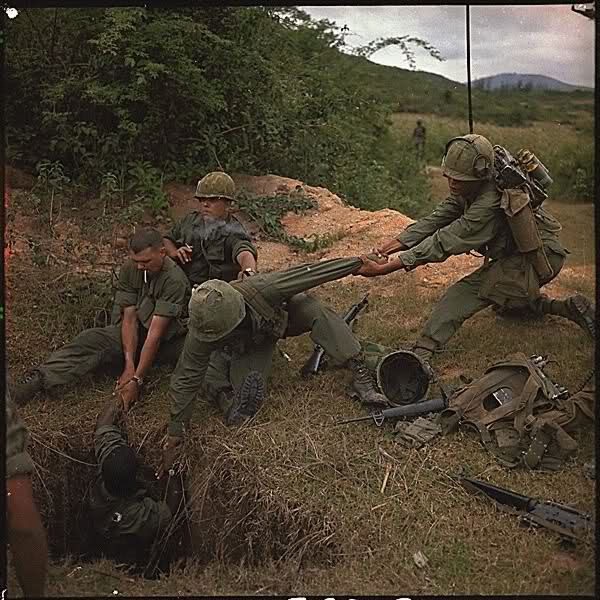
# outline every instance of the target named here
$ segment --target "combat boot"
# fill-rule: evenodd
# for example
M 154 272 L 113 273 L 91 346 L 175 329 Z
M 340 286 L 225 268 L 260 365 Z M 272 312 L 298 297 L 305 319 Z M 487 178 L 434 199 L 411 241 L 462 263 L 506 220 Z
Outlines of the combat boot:
M 541 313 L 567 318 L 577 324 L 589 334 L 594 341 L 595 339 L 595 310 L 593 304 L 584 296 L 580 294 L 576 294 L 563 300 L 553 299 L 546 296 L 541 296 L 540 303 Z
M 385 396 L 377 391 L 375 385 L 373 378 L 368 368 L 365 364 L 363 359 L 358 357 L 353 357 L 347 361 L 348 368 L 353 372 L 354 376 L 351 386 L 352 390 L 352 395 L 357 397 L 361 403 L 382 406 L 389 406 L 389 402 Z
M 226 425 L 233 425 L 240 424 L 255 415 L 265 399 L 265 388 L 264 381 L 260 373 L 256 371 L 251 371 L 245 378 L 234 397 L 232 405 L 227 414 L 226 419 Z
M 42 375 L 40 371 L 34 370 L 26 376 L 24 380 L 15 386 L 11 391 L 11 395 L 15 403 L 19 406 L 24 406 L 39 392 L 44 388 Z
M 577 324 L 589 334 L 594 341 L 595 339 L 595 309 L 593 305 L 585 296 L 578 294 L 566 298 L 565 302 L 570 314 L 568 318 Z

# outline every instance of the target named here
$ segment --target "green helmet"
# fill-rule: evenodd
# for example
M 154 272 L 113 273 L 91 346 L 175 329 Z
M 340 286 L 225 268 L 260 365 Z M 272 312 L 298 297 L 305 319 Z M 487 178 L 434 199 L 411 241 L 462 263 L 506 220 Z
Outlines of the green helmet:
M 209 173 L 200 180 L 198 182 L 195 194 L 195 198 L 224 198 L 230 200 L 234 200 L 235 190 L 235 186 L 234 182 L 230 176 L 224 172 L 217 171 Z
M 415 403 L 426 397 L 433 374 L 430 368 L 422 359 L 413 352 L 400 350 L 388 354 L 381 359 L 377 365 L 376 370 L 377 383 L 381 391 L 392 405 L 397 406 Z
M 198 286 L 194 287 L 189 304 L 189 323 L 188 328 L 191 335 L 203 342 L 211 342 L 221 339 L 233 331 L 241 322 L 244 318 L 246 313 L 245 303 L 242 294 L 229 284 L 221 280 L 214 279 L 205 282 Z
M 478 181 L 488 179 L 491 175 L 494 162 L 494 148 L 487 138 L 477 134 L 469 134 L 453 138 L 447 144 L 442 162 L 443 174 L 450 178 L 462 181 Z

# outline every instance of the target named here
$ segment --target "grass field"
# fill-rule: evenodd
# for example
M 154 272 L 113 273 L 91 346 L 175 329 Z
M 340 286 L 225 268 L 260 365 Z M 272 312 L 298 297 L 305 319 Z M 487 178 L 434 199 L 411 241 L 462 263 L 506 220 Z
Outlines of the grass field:
M 514 155 L 522 148 L 527 148 L 537 155 L 547 167 L 555 182 L 550 190 L 550 197 L 558 199 L 563 203 L 575 200 L 574 185 L 577 168 L 586 169 L 586 180 L 591 186 L 593 179 L 594 138 L 592 127 L 582 132 L 573 125 L 551 121 L 537 122 L 534 127 L 515 127 L 495 125 L 491 123 L 478 121 L 475 113 L 474 131 L 487 137 L 492 143 L 504 146 Z M 412 134 L 417 119 L 422 119 L 427 129 L 427 138 L 425 152 L 425 162 L 430 165 L 439 165 L 447 142 L 453 137 L 468 133 L 469 127 L 467 114 L 463 119 L 420 113 L 395 113 L 392 117 L 392 131 L 406 147 L 413 149 Z M 588 125 L 594 121 L 587 119 Z
M 145 580 L 118 569 L 108 561 L 85 562 L 64 555 L 75 552 L 85 492 L 94 470 L 67 457 L 91 463 L 93 419 L 113 387 L 112 377 L 87 378 L 73 389 L 34 401 L 21 412 L 32 433 L 31 452 L 38 467 L 34 480 L 35 492 L 49 531 L 53 555 L 49 578 L 49 594 L 56 596 L 152 595 L 339 594 L 537 594 L 590 595 L 594 588 L 595 550 L 585 543 L 567 549 L 549 532 L 521 527 L 516 518 L 465 492 L 452 477 L 461 472 L 528 494 L 595 511 L 595 485 L 583 476 L 582 465 L 594 455 L 592 431 L 581 433 L 578 457 L 556 474 L 504 469 L 468 433 L 455 433 L 419 450 L 408 450 L 394 442 L 391 425 L 378 429 L 370 423 L 333 427 L 334 416 L 365 414 L 347 395 L 348 372 L 331 370 L 307 382 L 297 373 L 312 348 L 307 336 L 282 342 L 293 363 L 276 356 L 270 398 L 253 423 L 241 429 L 227 429 L 213 407 L 197 403 L 189 453 L 192 503 L 196 508 L 193 528 L 197 545 L 194 557 L 157 580 Z M 17 377 L 71 337 L 94 315 L 92 302 L 72 303 L 73 290 L 90 290 L 102 283 L 46 258 L 47 228 L 40 217 L 31 221 L 32 230 L 17 232 L 36 243 L 38 260 L 27 255 L 10 259 L 8 274 L 9 291 L 7 339 L 8 368 Z M 574 324 L 555 318 L 526 322 L 496 318 L 488 309 L 467 322 L 433 363 L 444 382 L 456 382 L 459 374 L 475 377 L 493 361 L 515 351 L 548 354 L 558 362 L 548 371 L 555 380 L 573 389 L 593 364 L 593 345 Z M 357 336 L 400 348 L 414 340 L 443 288 L 421 286 L 410 272 L 372 281 L 353 279 L 321 288 L 315 293 L 341 313 L 370 288 L 371 305 L 356 326 Z M 550 287 L 564 295 L 576 291 L 594 294 L 593 206 L 553 202 L 548 207 L 565 225 L 563 240 L 571 250 L 570 265 Z M 160 370 L 149 377 L 145 399 L 133 412 L 128 423 L 130 441 L 149 465 L 156 465 L 168 407 L 168 370 Z M 79 242 L 94 243 L 100 233 L 94 221 L 82 219 Z M 29 212 L 24 197 L 14 194 L 8 216 Z M 432 136 L 450 133 L 456 122 L 430 123 Z M 424 568 L 415 565 L 417 551 L 428 559 Z M 12 595 L 18 595 L 11 568 Z M 399 130 L 410 122 L 397 119 Z

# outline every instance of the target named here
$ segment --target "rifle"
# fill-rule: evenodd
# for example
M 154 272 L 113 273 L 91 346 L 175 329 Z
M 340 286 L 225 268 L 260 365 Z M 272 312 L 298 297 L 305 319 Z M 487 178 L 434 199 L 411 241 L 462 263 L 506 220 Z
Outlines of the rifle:
M 590 515 L 579 511 L 573 508 L 550 501 L 544 501 L 517 494 L 509 490 L 501 488 L 485 482 L 461 476 L 460 482 L 467 490 L 473 493 L 483 493 L 494 501 L 501 508 L 520 515 L 521 520 L 528 524 L 549 529 L 572 541 L 593 535 L 595 527 Z
M 448 405 L 447 398 L 434 398 L 436 399 L 427 400 L 404 406 L 398 406 L 381 410 L 374 411 L 365 416 L 337 419 L 334 425 L 339 425 L 354 422 L 364 421 L 372 419 L 379 428 L 386 419 L 397 419 L 417 416 L 433 412 L 438 412 L 444 410 Z
M 321 367 L 326 351 L 320 344 L 315 344 L 314 349 L 312 354 L 300 370 L 302 376 L 316 375 Z M 368 299 L 369 293 L 367 293 L 359 303 L 352 305 L 343 318 L 346 324 L 350 326 L 363 309 L 368 305 Z

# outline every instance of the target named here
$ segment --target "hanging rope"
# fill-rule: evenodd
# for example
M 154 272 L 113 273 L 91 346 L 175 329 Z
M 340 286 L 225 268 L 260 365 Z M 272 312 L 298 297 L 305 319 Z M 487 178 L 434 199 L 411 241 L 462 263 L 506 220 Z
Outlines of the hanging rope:
M 468 4 L 466 6 L 466 49 L 467 71 L 468 97 L 468 105 L 469 127 L 469 132 L 473 133 L 472 99 L 471 90 L 471 72 L 470 49 L 470 8 Z

